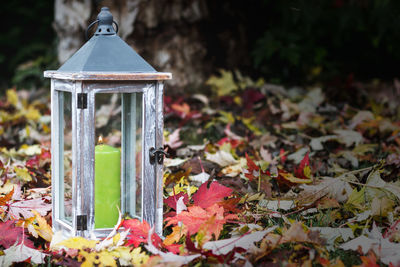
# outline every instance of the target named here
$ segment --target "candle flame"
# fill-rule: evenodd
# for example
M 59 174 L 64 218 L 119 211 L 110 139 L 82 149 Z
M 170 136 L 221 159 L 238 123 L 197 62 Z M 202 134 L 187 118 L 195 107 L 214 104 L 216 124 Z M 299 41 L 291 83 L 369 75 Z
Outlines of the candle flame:
M 103 144 L 103 140 L 102 136 L 99 136 L 98 140 L 98 144 L 101 145 Z

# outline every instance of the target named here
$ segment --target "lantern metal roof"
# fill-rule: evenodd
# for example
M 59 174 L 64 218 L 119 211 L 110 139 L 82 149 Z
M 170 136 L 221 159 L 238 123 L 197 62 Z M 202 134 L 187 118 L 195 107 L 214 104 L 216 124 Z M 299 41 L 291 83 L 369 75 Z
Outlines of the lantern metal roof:
M 158 72 L 124 41 L 117 35 L 118 27 L 114 20 L 112 15 L 107 7 L 103 7 L 98 15 L 97 20 L 89 25 L 88 30 L 98 22 L 98 27 L 93 37 L 87 42 L 69 59 L 56 71 L 45 71 L 45 77 L 63 79 L 90 80 L 107 80 L 111 79 L 120 80 L 158 80 L 171 79 L 171 74 Z M 115 31 L 113 24 L 117 27 Z

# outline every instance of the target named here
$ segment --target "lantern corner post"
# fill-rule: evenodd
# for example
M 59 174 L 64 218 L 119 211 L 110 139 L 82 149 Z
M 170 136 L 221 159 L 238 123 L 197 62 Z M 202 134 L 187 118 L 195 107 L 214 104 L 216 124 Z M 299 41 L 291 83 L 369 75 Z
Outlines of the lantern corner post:
M 163 130 L 164 126 L 163 111 L 163 99 L 164 81 L 157 81 L 155 88 L 156 113 L 156 118 L 155 116 L 156 124 L 155 142 L 156 148 L 164 149 L 163 140 Z M 154 225 L 156 233 L 161 236 L 162 235 L 163 219 L 163 164 L 156 164 L 155 170 L 156 186 L 156 204 L 155 225 Z
M 60 129 L 58 121 L 60 112 L 58 97 L 58 93 L 55 89 L 55 83 L 54 79 L 51 79 L 51 166 L 51 176 L 52 208 L 52 213 L 53 231 L 58 231 L 57 223 L 55 223 L 59 216 L 59 191 L 57 190 L 59 187 L 59 178 L 58 171 L 60 167 L 60 157 L 59 149 L 60 145 L 59 134 Z
M 155 173 L 156 169 L 151 160 L 151 150 L 155 148 L 155 135 L 156 129 L 155 125 L 156 109 L 156 103 L 155 84 L 152 84 L 144 88 L 143 97 L 143 105 L 142 110 L 144 111 L 142 120 L 143 122 L 142 136 L 143 136 L 142 142 L 143 150 L 143 171 L 142 175 L 143 179 L 142 183 L 142 219 L 148 222 L 151 226 L 155 226 L 156 212 L 157 205 L 156 204 L 156 184 Z
M 76 179 L 72 180 L 76 182 L 73 186 L 74 188 L 76 203 L 74 210 L 73 228 L 77 231 L 77 235 L 88 237 L 93 233 L 94 229 L 94 153 L 95 139 L 94 118 L 95 114 L 94 99 L 94 92 L 87 89 L 86 84 L 81 81 L 77 81 L 75 87 L 73 115 L 75 129 L 73 129 L 74 138 L 73 149 L 73 161 L 75 165 L 73 168 Z

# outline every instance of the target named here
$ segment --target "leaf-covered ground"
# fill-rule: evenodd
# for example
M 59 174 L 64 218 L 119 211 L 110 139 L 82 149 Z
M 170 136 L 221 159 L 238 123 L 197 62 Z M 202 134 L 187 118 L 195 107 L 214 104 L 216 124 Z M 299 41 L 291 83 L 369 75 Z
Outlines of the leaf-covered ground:
M 170 157 L 165 160 L 164 191 L 164 237 L 157 236 L 146 222 L 125 218 L 116 226 L 117 231 L 109 238 L 103 240 L 76 238 L 65 239 L 51 230 L 50 121 L 49 98 L 47 91 L 33 92 L 9 90 L 0 101 L 0 219 L 0 266 L 9 266 L 16 262 L 73 266 L 127 266 L 182 266 L 224 265 L 229 266 L 400 266 L 400 100 L 400 84 L 396 81 L 392 84 L 360 84 L 352 82 L 319 88 L 285 88 L 250 79 L 228 71 L 221 71 L 220 75 L 211 77 L 207 83 L 210 89 L 207 94 L 172 96 L 165 96 L 165 148 Z

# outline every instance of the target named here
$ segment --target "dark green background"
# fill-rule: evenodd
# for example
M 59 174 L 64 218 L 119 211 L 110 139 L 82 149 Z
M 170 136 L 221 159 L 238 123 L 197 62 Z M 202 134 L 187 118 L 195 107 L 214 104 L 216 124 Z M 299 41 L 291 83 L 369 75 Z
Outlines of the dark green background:
M 216 18 L 215 28 L 220 29 L 238 23 L 246 32 L 247 44 L 244 48 L 252 64 L 239 69 L 255 78 L 262 76 L 269 82 L 298 85 L 322 81 L 327 82 L 350 77 L 359 80 L 368 80 L 376 78 L 390 80 L 397 76 L 400 57 L 400 0 L 260 0 L 240 1 L 221 0 L 217 1 L 207 1 L 211 16 Z M 43 68 L 57 67 L 55 52 L 56 36 L 52 28 L 54 9 L 54 0 L 15 0 L 2 2 L 0 13 L 2 29 L 0 36 L 0 87 L 4 88 L 14 85 L 27 88 L 40 86 L 43 81 L 41 77 Z M 216 67 L 224 67 L 227 58 L 220 58 Z M 207 40 L 213 40 L 213 31 L 209 30 L 203 33 L 209 35 Z M 218 54 L 218 50 L 208 52 Z

